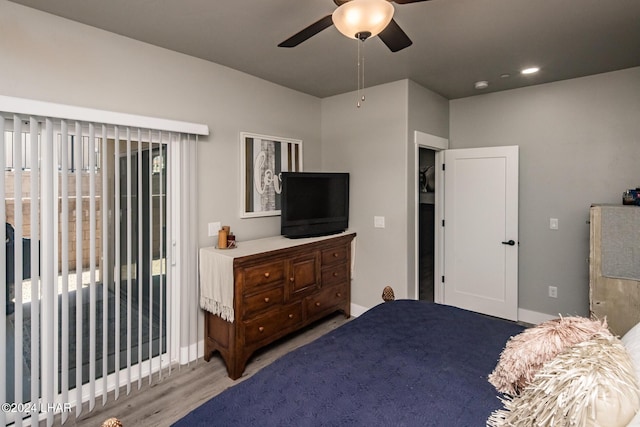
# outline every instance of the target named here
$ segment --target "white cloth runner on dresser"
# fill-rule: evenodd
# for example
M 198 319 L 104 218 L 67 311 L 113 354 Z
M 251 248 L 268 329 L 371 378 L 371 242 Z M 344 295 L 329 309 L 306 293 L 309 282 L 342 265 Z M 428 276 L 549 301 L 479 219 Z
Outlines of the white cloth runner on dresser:
M 233 323 L 234 319 L 233 297 L 233 257 L 227 255 L 220 250 L 210 247 L 200 249 L 199 269 L 200 277 L 200 304 L 202 309 L 218 315 L 223 319 Z
M 200 248 L 199 261 L 200 303 L 201 308 L 219 316 L 229 322 L 234 323 L 234 280 L 233 265 L 234 259 L 259 253 L 277 250 L 350 234 L 349 232 L 320 237 L 290 239 L 280 236 L 242 242 L 238 242 L 235 249 L 217 249 L 213 247 Z M 352 255 L 351 270 L 353 275 L 355 255 L 355 237 L 352 243 Z

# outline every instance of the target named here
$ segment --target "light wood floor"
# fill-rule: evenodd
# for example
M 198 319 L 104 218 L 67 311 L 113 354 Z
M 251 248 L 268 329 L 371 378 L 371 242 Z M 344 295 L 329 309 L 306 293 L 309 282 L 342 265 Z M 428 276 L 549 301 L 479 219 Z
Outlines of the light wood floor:
M 84 405 L 83 412 L 79 418 L 75 420 L 75 409 L 63 426 L 85 426 L 100 427 L 103 421 L 112 417 L 118 418 L 125 427 L 168 426 L 225 389 L 244 380 L 290 351 L 310 342 L 349 321 L 341 314 L 335 314 L 279 341 L 257 352 L 250 360 L 242 377 L 236 381 L 229 379 L 222 358 L 216 352 L 208 363 L 201 359 L 188 365 L 173 368 L 170 376 L 165 376 L 159 381 L 154 376 L 154 384 L 149 385 L 146 378 L 141 389 L 137 390 L 137 383 L 131 387 L 131 393 L 126 396 L 126 388 L 121 388 L 118 400 L 114 400 L 114 394 L 110 392 L 107 403 L 103 408 L 101 398 L 96 402 L 96 406 L 92 412 L 88 412 L 88 404 Z M 56 416 L 55 425 L 61 425 L 60 417 Z

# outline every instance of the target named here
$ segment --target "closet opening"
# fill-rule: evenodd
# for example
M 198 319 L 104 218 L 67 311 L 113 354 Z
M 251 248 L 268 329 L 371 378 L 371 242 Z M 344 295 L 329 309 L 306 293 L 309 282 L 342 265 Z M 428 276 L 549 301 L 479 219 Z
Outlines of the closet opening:
M 431 149 L 423 147 L 419 147 L 418 190 L 419 193 L 418 198 L 419 203 L 418 212 L 418 274 L 419 300 L 434 301 L 435 261 L 435 212 L 436 196 L 435 167 L 435 151 Z

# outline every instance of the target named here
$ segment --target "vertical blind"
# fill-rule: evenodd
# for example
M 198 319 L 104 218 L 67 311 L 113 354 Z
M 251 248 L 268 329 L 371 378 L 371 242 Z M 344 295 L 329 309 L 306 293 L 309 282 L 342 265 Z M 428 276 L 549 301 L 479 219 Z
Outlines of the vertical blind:
M 107 403 L 110 390 L 117 400 L 122 389 L 126 392 L 171 372 L 173 362 L 186 362 L 198 359 L 197 346 L 190 345 L 195 337 L 182 335 L 198 330 L 197 310 L 179 310 L 197 304 L 196 269 L 197 251 L 195 182 L 197 134 L 208 134 L 206 127 L 196 127 L 194 133 L 177 130 L 174 122 L 158 121 L 159 127 L 135 126 L 136 116 L 80 110 L 80 118 L 43 115 L 41 105 L 30 106 L 34 114 L 27 113 L 25 108 L 5 109 L 0 96 L 0 165 L 4 165 L 0 188 L 6 202 L 0 206 L 0 218 L 5 220 L 5 243 L 0 252 L 6 263 L 0 263 L 0 279 L 5 291 L 0 293 L 0 342 L 8 350 L 0 353 L 0 401 L 9 403 L 9 411 L 0 411 L 0 425 L 37 425 L 42 418 L 50 426 L 57 416 L 61 422 L 94 408 L 100 396 L 102 405 Z M 100 117 L 119 119 L 110 123 Z

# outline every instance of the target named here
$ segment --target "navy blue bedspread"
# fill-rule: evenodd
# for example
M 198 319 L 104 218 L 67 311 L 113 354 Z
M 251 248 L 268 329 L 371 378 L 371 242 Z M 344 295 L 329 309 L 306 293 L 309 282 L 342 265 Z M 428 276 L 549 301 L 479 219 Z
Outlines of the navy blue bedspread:
M 243 382 L 226 390 L 179 420 L 174 426 L 451 426 L 483 426 L 492 411 L 502 406 L 493 387 L 486 380 L 493 369 L 508 338 L 522 331 L 519 325 L 453 307 L 418 301 L 400 300 L 382 304 L 311 343 L 287 354 Z

